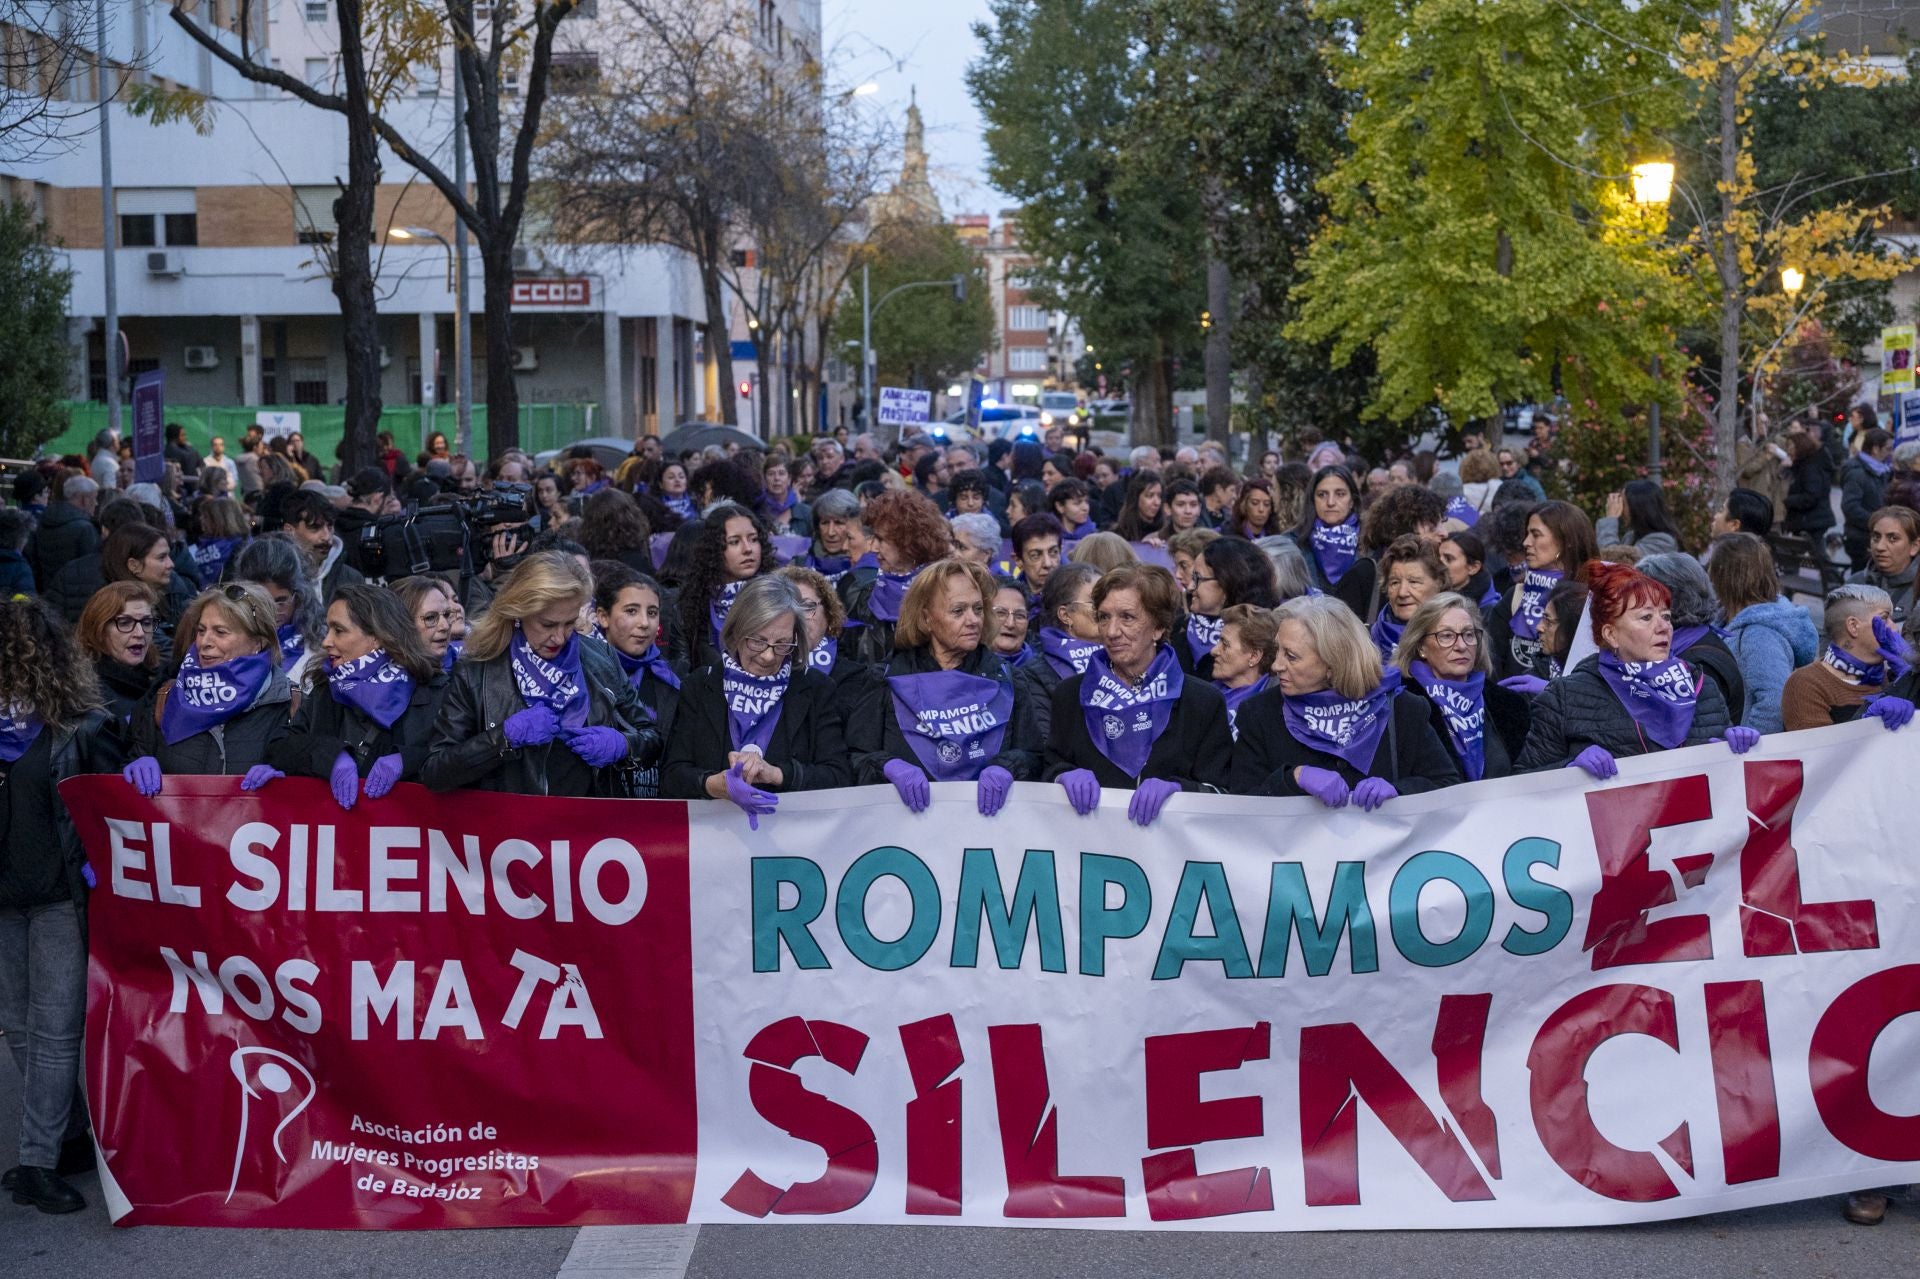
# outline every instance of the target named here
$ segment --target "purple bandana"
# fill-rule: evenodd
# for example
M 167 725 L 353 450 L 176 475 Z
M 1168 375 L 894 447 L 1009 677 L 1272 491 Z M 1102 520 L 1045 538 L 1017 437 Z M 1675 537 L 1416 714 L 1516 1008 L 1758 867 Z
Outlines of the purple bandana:
M 227 563 L 237 548 L 249 539 L 242 537 L 204 538 L 192 543 L 188 550 L 201 582 L 207 584 L 217 583 L 221 578 Z
M 1316 518 L 1311 536 L 1311 542 L 1318 563 L 1329 584 L 1336 586 L 1356 560 L 1359 525 L 1358 514 L 1352 514 L 1340 525 L 1327 525 Z
M 1191 614 L 1186 628 L 1186 640 L 1192 661 L 1197 665 L 1210 654 L 1219 641 L 1223 626 L 1223 618 Z
M 1219 680 L 1212 681 L 1214 687 L 1222 693 L 1226 702 L 1230 731 L 1237 741 L 1237 712 L 1241 704 L 1250 698 L 1266 690 L 1269 686 L 1269 677 L 1264 674 L 1253 683 L 1242 687 L 1232 687 Z
M 1661 746 L 1672 750 L 1685 742 L 1693 720 L 1698 693 L 1692 670 L 1682 661 L 1674 656 L 1660 662 L 1638 663 L 1625 661 L 1613 653 L 1601 652 L 1598 663 L 1600 674 L 1632 719 L 1645 730 L 1646 735 Z
M 1406 625 L 1394 618 L 1390 607 L 1383 605 L 1370 628 L 1370 633 L 1384 661 L 1390 661 Z
M 1013 681 L 945 670 L 887 677 L 896 719 L 918 761 L 935 781 L 974 780 L 1000 751 L 1014 703 Z
M 1513 636 L 1527 641 L 1537 641 L 1548 597 L 1565 576 L 1562 571 L 1529 569 L 1525 572 L 1517 601 L 1510 619 L 1510 631 Z
M 211 729 L 248 709 L 268 686 L 274 672 L 272 658 L 265 652 L 235 658 L 211 667 L 200 668 L 196 651 L 189 648 L 162 714 L 162 736 L 169 746 Z
M 1712 628 L 1706 625 L 1675 627 L 1672 636 L 1670 648 L 1670 656 L 1677 657 L 1683 654 L 1711 632 Z
M 713 643 L 718 646 L 724 623 L 734 601 L 745 582 L 735 581 L 723 586 L 710 606 L 709 613 Z
M 1388 667 L 1379 686 L 1362 698 L 1348 698 L 1332 688 L 1301 696 L 1283 696 L 1283 716 L 1286 727 L 1298 741 L 1312 749 L 1338 757 L 1362 773 L 1370 773 L 1381 739 L 1393 714 L 1394 697 L 1402 684 L 1399 670 Z
M 793 564 L 804 564 L 811 548 L 811 540 L 807 537 L 788 534 L 777 534 L 770 537 L 773 554 L 782 565 Z
M 731 655 L 726 655 L 723 667 L 723 697 L 726 702 L 730 743 L 737 752 L 754 746 L 764 755 L 779 722 L 784 694 L 789 684 L 790 668 L 784 667 L 773 677 L 758 677 L 748 672 L 735 661 Z
M 589 711 L 589 697 L 581 662 L 579 636 L 571 636 L 559 654 L 551 661 L 541 657 L 528 646 L 517 623 L 509 648 L 510 663 L 519 692 L 528 707 L 546 703 L 557 713 L 564 727 L 584 727 Z
M 1499 601 L 1501 597 L 1500 591 L 1489 578 L 1487 587 L 1479 601 L 1479 607 L 1484 611 L 1492 609 Z
M 1820 660 L 1854 684 L 1877 687 L 1884 683 L 1887 674 L 1885 661 L 1866 663 L 1829 642 Z
M 806 564 L 817 572 L 828 578 L 830 582 L 835 582 L 852 567 L 851 560 L 845 555 L 825 555 L 818 553 L 811 553 L 807 558 Z
M 1077 541 L 1093 534 L 1096 530 L 1095 524 L 1089 519 L 1081 522 L 1072 529 L 1067 531 L 1064 540 L 1071 541 Z
M 464 641 L 450 641 L 443 655 L 442 664 L 443 671 L 451 671 L 464 649 Z
M 1479 511 L 1462 496 L 1455 495 L 1448 500 L 1445 510 L 1445 518 L 1458 521 L 1470 528 L 1476 526 L 1480 516 Z
M 1023 643 L 1016 651 L 1010 654 L 995 652 L 1007 666 L 1017 669 L 1024 667 L 1037 658 L 1035 651 Z
M 1412 676 L 1433 703 L 1441 709 L 1449 737 L 1460 759 L 1468 782 L 1482 780 L 1485 772 L 1485 739 L 1486 707 L 1484 697 L 1485 674 L 1476 670 L 1460 681 L 1441 677 L 1425 662 L 1417 659 L 1410 664 Z
M 1167 726 L 1185 683 L 1172 647 L 1163 642 L 1138 685 L 1129 685 L 1114 674 L 1104 647 L 1093 653 L 1078 691 L 1086 729 L 1099 752 L 1130 777 L 1139 777 L 1155 742 Z
M 328 662 L 328 682 L 331 694 L 335 700 L 354 707 L 378 722 L 384 728 L 390 728 L 405 711 L 412 697 L 414 682 L 404 669 L 391 661 L 383 649 L 376 649 L 355 660 L 342 664 Z
M 872 589 L 868 607 L 876 619 L 887 622 L 896 622 L 908 587 L 921 570 L 917 567 L 912 571 L 904 573 L 879 572 Z
M 684 520 L 695 518 L 697 510 L 691 497 L 684 492 L 678 495 L 661 495 L 660 500 L 667 509 Z
M 616 648 L 614 652 L 629 680 L 630 685 L 638 690 L 648 677 L 676 689 L 680 687 L 679 677 L 675 674 L 658 645 L 654 643 L 641 657 L 632 657 Z
M 296 622 L 277 627 L 277 633 L 281 669 L 288 669 L 298 662 L 306 650 L 306 639 L 299 629 Z
M 24 707 L 0 707 L 0 762 L 9 763 L 16 761 L 33 745 L 44 725 L 42 719 Z
M 1042 652 L 1055 671 L 1063 678 L 1086 672 L 1091 656 L 1103 649 L 1099 642 L 1079 641 L 1057 627 L 1045 626 L 1039 630 L 1039 641 Z
M 808 653 L 806 661 L 808 668 L 823 674 L 830 674 L 837 660 L 837 641 L 834 637 L 826 636 Z

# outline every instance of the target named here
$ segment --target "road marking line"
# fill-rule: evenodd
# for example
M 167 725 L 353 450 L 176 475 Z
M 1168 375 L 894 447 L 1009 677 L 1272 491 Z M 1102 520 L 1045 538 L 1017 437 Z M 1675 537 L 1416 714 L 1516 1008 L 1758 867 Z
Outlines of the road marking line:
M 684 1279 L 698 1239 L 698 1225 L 641 1225 L 633 1226 L 586 1227 L 580 1228 L 556 1279 L 615 1274 L 638 1279 Z

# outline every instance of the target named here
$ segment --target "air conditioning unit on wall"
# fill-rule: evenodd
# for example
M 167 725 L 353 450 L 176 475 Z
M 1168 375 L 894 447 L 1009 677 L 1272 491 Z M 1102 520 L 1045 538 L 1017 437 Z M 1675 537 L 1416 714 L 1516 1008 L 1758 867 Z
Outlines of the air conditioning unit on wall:
M 537 348 L 530 346 L 515 346 L 513 356 L 512 369 L 516 372 L 531 372 L 538 370 L 538 361 Z
M 183 274 L 184 266 L 181 253 L 169 250 L 153 250 L 146 253 L 147 273 L 152 276 L 176 277 Z
M 184 350 L 183 365 L 188 370 L 200 371 L 216 369 L 220 363 L 216 348 L 212 346 L 187 346 Z

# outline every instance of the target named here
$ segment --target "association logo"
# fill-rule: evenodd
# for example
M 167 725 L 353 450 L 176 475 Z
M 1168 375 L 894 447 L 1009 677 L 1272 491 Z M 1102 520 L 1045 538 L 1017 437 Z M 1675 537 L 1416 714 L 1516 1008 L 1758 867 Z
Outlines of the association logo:
M 1126 733 L 1126 727 L 1122 719 L 1116 715 L 1108 715 L 1103 717 L 1102 728 L 1106 737 L 1111 740 L 1116 740 Z
M 247 1148 L 251 1116 L 256 1102 L 265 1107 L 270 1105 L 265 1096 L 287 1097 L 297 1093 L 297 1099 L 273 1129 L 271 1140 L 274 1152 L 282 1164 L 288 1162 L 288 1156 L 281 1144 L 282 1133 L 310 1104 L 318 1089 L 311 1073 L 294 1058 L 278 1050 L 257 1046 L 235 1048 L 229 1058 L 229 1069 L 241 1086 L 241 1119 L 231 1179 L 225 1202 L 230 1202 L 235 1192 Z M 296 1073 L 304 1088 L 297 1087 Z
M 942 740 L 937 744 L 936 753 L 942 762 L 948 764 L 958 763 L 962 757 L 962 750 L 958 743 L 951 740 Z

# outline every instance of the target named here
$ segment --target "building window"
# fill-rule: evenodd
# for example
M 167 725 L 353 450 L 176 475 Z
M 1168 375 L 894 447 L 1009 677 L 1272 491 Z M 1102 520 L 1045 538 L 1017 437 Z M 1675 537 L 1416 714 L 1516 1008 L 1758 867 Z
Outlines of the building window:
M 327 58 L 307 58 L 304 62 L 304 80 L 310 87 L 323 92 L 330 92 L 333 86 L 332 61 Z
M 329 244 L 335 240 L 336 222 L 331 208 L 338 192 L 328 187 L 300 187 L 293 190 L 293 208 L 296 242 L 305 245 Z
M 292 383 L 292 403 L 297 404 L 325 405 L 331 402 L 327 372 L 327 362 L 323 359 L 289 359 L 289 372 Z
M 158 245 L 157 230 L 157 217 L 153 214 L 121 214 L 120 219 L 120 243 L 122 247 L 154 247 Z
M 1044 348 L 1032 347 L 1017 347 L 1008 349 L 1008 370 L 1015 372 L 1036 372 L 1047 369 L 1047 354 Z
M 437 97 L 440 92 L 440 67 L 436 64 L 425 64 L 415 69 L 415 91 L 417 97 Z
M 328 20 L 328 9 L 327 0 L 305 0 L 304 7 L 305 19 L 310 22 L 324 22 Z
M 164 215 L 163 224 L 165 244 L 171 246 L 191 247 L 197 245 L 197 213 L 169 213 Z
M 1047 326 L 1046 313 L 1042 307 L 1031 305 L 1017 305 L 1009 308 L 1008 328 L 1012 331 L 1044 331 Z

